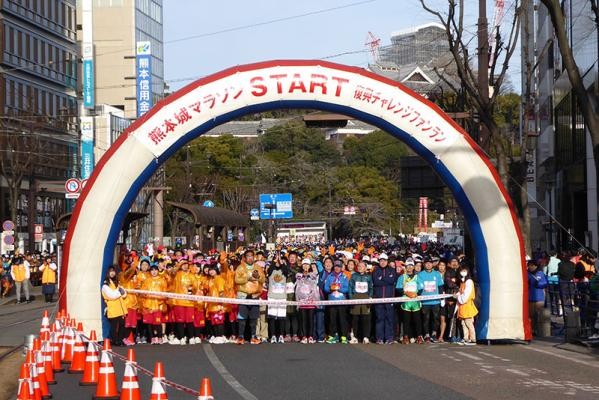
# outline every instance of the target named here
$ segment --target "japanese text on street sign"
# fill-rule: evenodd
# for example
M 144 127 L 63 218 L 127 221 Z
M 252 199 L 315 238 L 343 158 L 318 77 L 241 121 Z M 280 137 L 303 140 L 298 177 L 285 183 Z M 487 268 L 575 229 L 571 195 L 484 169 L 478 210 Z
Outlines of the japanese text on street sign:
M 137 90 L 136 96 L 137 104 L 137 117 L 140 117 L 148 111 L 152 106 L 152 93 L 151 89 L 152 85 L 151 72 L 151 43 L 148 41 L 137 42 L 136 51 L 136 68 Z

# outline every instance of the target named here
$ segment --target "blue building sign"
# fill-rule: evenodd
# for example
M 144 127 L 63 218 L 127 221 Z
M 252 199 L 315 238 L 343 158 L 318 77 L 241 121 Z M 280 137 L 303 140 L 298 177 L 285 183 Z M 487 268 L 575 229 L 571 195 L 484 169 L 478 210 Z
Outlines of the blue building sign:
M 259 198 L 260 206 L 260 219 L 289 219 L 293 218 L 292 201 L 292 193 L 283 193 L 281 194 L 260 194 Z
M 137 86 L 136 90 L 137 110 L 137 117 L 140 117 L 148 111 L 152 106 L 152 99 L 151 64 L 151 43 L 148 41 L 137 42 L 136 51 L 136 76 Z
M 81 179 L 87 179 L 90 177 L 94 167 L 94 124 L 93 117 L 81 117 L 80 121 L 81 125 Z
M 94 94 L 94 76 L 93 59 L 83 59 L 83 104 L 85 108 L 94 108 L 95 103 Z

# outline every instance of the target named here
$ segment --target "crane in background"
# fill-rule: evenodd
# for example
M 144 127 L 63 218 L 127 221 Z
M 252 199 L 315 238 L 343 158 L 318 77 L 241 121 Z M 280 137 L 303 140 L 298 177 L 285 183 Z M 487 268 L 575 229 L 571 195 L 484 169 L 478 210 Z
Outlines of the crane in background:
M 369 31 L 366 40 L 365 45 L 369 50 L 371 54 L 373 64 L 377 62 L 379 57 L 379 50 L 381 39 L 376 37 L 371 31 Z

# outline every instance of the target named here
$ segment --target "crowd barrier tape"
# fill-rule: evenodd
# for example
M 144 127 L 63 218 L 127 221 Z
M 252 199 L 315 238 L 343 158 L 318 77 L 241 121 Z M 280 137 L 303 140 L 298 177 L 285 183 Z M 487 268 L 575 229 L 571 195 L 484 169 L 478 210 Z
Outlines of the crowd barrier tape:
M 419 296 L 412 298 L 404 296 L 403 297 L 381 298 L 352 299 L 338 300 L 300 301 L 280 300 L 268 299 L 270 300 L 254 299 L 226 298 L 207 296 L 184 294 L 165 292 L 159 292 L 131 289 L 127 289 L 126 292 L 135 294 L 174 299 L 185 300 L 201 302 L 227 304 L 246 305 L 295 306 L 327 306 L 350 305 L 373 304 L 388 304 L 421 301 L 439 300 L 454 297 L 450 294 L 439 294 L 435 295 Z

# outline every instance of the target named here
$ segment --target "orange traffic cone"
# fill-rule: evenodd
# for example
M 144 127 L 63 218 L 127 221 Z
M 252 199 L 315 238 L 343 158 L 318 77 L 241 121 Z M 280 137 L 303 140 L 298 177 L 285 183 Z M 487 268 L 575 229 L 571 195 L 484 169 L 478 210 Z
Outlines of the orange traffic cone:
M 83 386 L 94 385 L 98 383 L 99 369 L 99 364 L 98 351 L 96 347 L 96 334 L 93 329 L 90 334 L 90 341 L 89 339 L 86 355 L 85 366 L 82 378 L 79 385 Z
M 30 376 L 30 371 L 28 366 L 24 362 L 21 366 L 20 376 L 18 382 L 18 387 L 17 400 L 34 400 L 34 393 L 32 384 Z
M 45 368 L 44 358 L 41 349 L 41 341 L 38 337 L 34 339 L 33 354 L 33 359 L 35 362 L 34 364 L 37 370 L 38 377 L 42 398 L 52 398 L 51 394 L 48 387 L 48 382 L 46 377 Z
M 84 345 L 82 341 L 79 333 L 75 333 L 76 341 L 75 339 L 75 344 L 73 348 L 73 355 L 72 359 L 71 366 L 68 370 L 68 373 L 72 374 L 77 373 L 83 373 L 85 368 L 86 351 Z
M 127 362 L 134 363 L 132 364 L 137 364 L 134 350 L 131 348 L 128 349 L 127 358 Z
M 48 312 L 49 311 L 45 310 L 43 316 L 40 331 L 40 336 L 45 332 L 47 331 L 48 332 L 50 331 L 49 322 Z
M 140 400 L 141 395 L 140 394 L 139 381 L 138 383 L 136 364 L 135 357 L 133 349 L 129 349 L 128 354 L 128 359 L 125 366 L 125 370 L 123 380 L 121 393 L 120 400 Z
M 62 368 L 61 361 L 61 347 L 59 341 L 59 334 L 56 330 L 54 324 L 51 328 L 51 333 L 50 346 L 52 357 L 52 368 L 54 372 L 63 372 L 65 368 Z
M 44 370 L 46 378 L 48 385 L 53 385 L 57 383 L 54 376 L 54 372 L 52 366 L 52 357 L 51 344 L 49 340 L 49 332 L 45 332 L 42 339 L 42 350 L 41 352 L 42 356 L 42 360 L 44 364 Z
M 74 342 L 74 331 L 71 324 L 70 320 L 65 326 L 64 330 L 63 339 L 62 351 L 61 356 L 62 363 L 66 363 L 67 364 L 71 363 L 72 359 L 73 346 Z
M 160 362 L 156 362 L 154 372 L 154 376 L 152 380 L 152 384 L 151 395 L 150 400 L 167 400 L 168 398 L 167 394 L 165 390 L 165 379 L 163 369 L 163 364 Z
M 25 363 L 29 369 L 30 373 L 34 396 L 32 397 L 36 400 L 42 400 L 41 387 L 40 389 L 39 375 L 38 375 L 34 360 L 33 351 L 28 349 Z
M 199 400 L 214 400 L 214 398 L 212 394 L 211 383 L 210 379 L 206 377 L 202 379 L 200 387 L 200 393 L 198 399 Z
M 135 338 L 133 332 L 134 331 L 131 331 L 127 339 L 129 342 L 135 344 Z
M 119 400 L 119 394 L 117 389 L 116 378 L 111 356 L 110 356 L 109 352 L 111 348 L 109 339 L 105 339 L 100 361 L 99 378 L 96 393 L 93 399 L 112 399 Z

